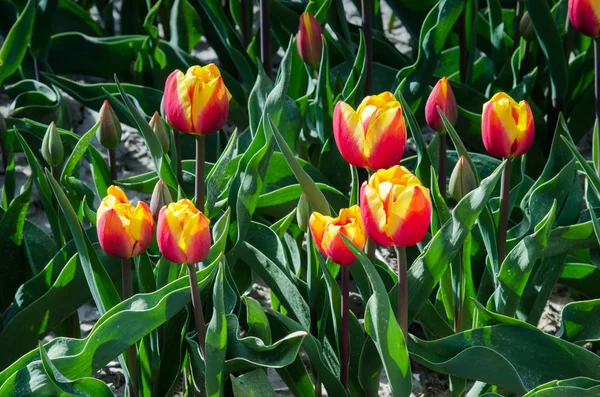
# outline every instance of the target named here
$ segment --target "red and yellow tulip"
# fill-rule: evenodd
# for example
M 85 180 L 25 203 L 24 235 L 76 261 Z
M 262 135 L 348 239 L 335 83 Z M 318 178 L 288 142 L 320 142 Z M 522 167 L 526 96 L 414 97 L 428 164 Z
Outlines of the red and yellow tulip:
M 380 170 L 373 174 L 369 181 L 361 186 L 360 199 L 360 205 L 362 217 L 368 237 L 380 245 L 387 246 L 411 246 L 421 241 L 425 236 L 429 227 L 432 209 L 429 190 L 423 186 L 416 176 L 402 166 L 395 166 L 389 169 Z
M 183 199 L 175 203 L 172 203 L 167 206 L 162 208 L 159 214 L 157 230 L 157 241 L 159 249 L 163 256 L 168 260 L 175 263 L 197 263 L 203 261 L 208 255 L 210 250 L 211 242 L 209 225 L 210 221 L 200 212 L 189 199 Z
M 568 12 L 571 23 L 576 29 L 584 35 L 590 37 L 595 38 L 600 35 L 600 3 L 596 0 L 569 0 L 568 5 Z
M 365 229 L 363 224 L 359 207 L 356 205 L 349 208 L 341 210 L 338 217 L 334 218 L 323 215 L 317 212 L 313 212 L 309 220 L 309 226 L 313 239 L 320 251 L 334 262 L 342 266 L 350 266 L 357 258 L 346 245 L 339 233 L 343 234 L 349 239 L 360 249 L 364 248 L 366 241 Z
M 124 192 L 117 186 L 109 186 L 108 191 L 108 196 L 103 199 L 97 211 L 97 230 L 99 243 L 104 251 L 109 255 L 113 257 L 124 259 L 139 255 L 146 251 L 152 241 L 154 230 L 154 220 L 147 204 L 141 201 L 135 207 L 129 203 L 128 199 Z
M 514 157 L 519 156 L 527 152 L 532 145 L 534 138 L 534 122 L 532 113 L 528 103 L 524 100 L 518 103 L 505 93 L 501 92 L 494 95 L 491 99 L 483 105 L 482 122 L 482 137 L 484 145 L 487 150 L 491 155 L 499 157 Z
M 185 75 L 179 69 L 172 72 L 166 80 L 163 101 L 164 110 L 167 119 L 176 130 L 186 133 L 205 135 L 215 133 L 222 128 L 227 118 L 229 110 L 229 102 L 231 95 L 225 85 L 218 68 L 213 63 L 203 67 L 193 66 L 188 69 Z
M 447 78 L 444 77 L 437 82 L 428 98 L 425 108 L 425 115 L 426 121 L 429 127 L 438 132 L 442 132 L 446 130 L 438 111 L 438 106 L 453 126 L 455 125 L 458 115 L 458 110 L 455 97 Z
M 391 92 L 385 92 L 378 95 L 369 96 L 363 99 L 356 111 L 349 105 L 342 101 L 338 102 L 334 110 L 333 121 L 334 137 L 340 152 L 346 161 L 354 166 L 368 168 L 374 170 L 391 167 L 399 163 L 403 155 L 406 139 L 406 128 L 404 118 L 400 104 Z
M 322 50 L 322 39 L 323 29 L 316 19 L 309 12 L 304 12 L 300 17 L 299 27 L 296 40 L 297 49 L 302 60 L 314 69 L 318 69 L 320 65 Z

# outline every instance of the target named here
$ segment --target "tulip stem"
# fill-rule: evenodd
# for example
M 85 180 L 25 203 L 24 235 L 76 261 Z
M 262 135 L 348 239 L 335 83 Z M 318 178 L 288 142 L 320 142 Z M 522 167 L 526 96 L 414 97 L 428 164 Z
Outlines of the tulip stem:
M 407 266 L 406 247 L 402 246 L 394 246 L 398 264 L 398 291 L 397 314 L 398 322 L 404 335 L 405 341 L 408 336 L 408 294 L 407 271 Z
M 187 264 L 191 290 L 192 296 L 192 305 L 194 313 L 194 317 L 197 331 L 200 350 L 202 355 L 204 359 L 206 359 L 205 348 L 206 331 L 202 305 L 198 287 L 195 264 Z
M 200 211 L 204 212 L 205 194 L 205 190 L 204 186 L 205 182 L 205 139 L 204 135 L 196 135 L 196 167 L 195 190 L 195 202 L 196 206 Z
M 596 101 L 595 105 L 596 115 L 596 121 L 598 129 L 600 135 L 600 41 L 597 37 L 594 41 L 595 81 L 595 97 Z M 597 155 L 596 162 L 596 166 L 598 175 L 600 176 L 600 149 Z
M 511 159 L 509 156 L 506 160 L 506 164 L 502 174 L 501 185 L 500 207 L 497 239 L 498 253 L 498 270 L 501 266 L 506 256 L 506 242 L 508 225 L 509 213 L 510 186 L 511 168 Z
M 180 186 L 183 187 L 182 166 L 182 157 L 181 150 L 180 135 L 179 131 L 178 131 L 174 129 L 173 132 L 175 151 L 177 157 L 176 162 L 176 174 L 177 180 Z
M 108 157 L 110 176 L 111 182 L 113 185 L 118 178 L 118 177 L 116 161 L 116 155 L 114 149 L 108 149 Z
M 445 201 L 447 192 L 446 185 L 447 166 L 446 153 L 447 148 L 446 141 L 446 132 L 443 132 L 438 135 L 439 137 L 439 142 L 438 149 L 439 147 L 438 155 L 439 167 L 438 180 L 439 190 L 442 197 Z
M 362 26 L 365 39 L 366 51 L 366 73 L 364 91 L 364 96 L 370 95 L 372 83 L 372 62 L 373 47 L 372 43 L 373 29 L 373 20 L 372 15 L 373 7 L 372 0 L 361 0 L 362 12 Z
M 342 311 L 341 316 L 342 324 L 341 347 L 340 346 L 341 362 L 341 375 L 340 379 L 343 386 L 347 391 L 348 387 L 348 381 L 349 363 L 348 359 L 349 355 L 349 266 L 341 266 L 342 280 L 341 284 L 342 290 Z
M 128 370 L 130 375 L 131 383 L 129 386 L 129 395 L 136 396 L 138 391 L 137 370 L 137 355 L 136 346 L 135 343 L 128 348 L 126 353 Z M 133 286 L 131 262 L 129 258 L 125 259 L 122 259 L 122 297 L 123 301 L 129 298 L 133 295 Z
M 265 72 L 267 76 L 271 77 L 271 71 L 272 67 L 271 64 L 270 41 L 270 32 L 269 9 L 269 0 L 260 0 L 260 29 L 261 33 L 260 38 L 261 42 L 261 61 Z

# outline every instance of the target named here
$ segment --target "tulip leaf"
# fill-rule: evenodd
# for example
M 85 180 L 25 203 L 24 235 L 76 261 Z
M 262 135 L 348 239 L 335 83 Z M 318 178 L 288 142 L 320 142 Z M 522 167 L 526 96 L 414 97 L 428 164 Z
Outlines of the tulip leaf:
M 10 76 L 18 69 L 26 54 L 30 39 L 32 34 L 35 16 L 36 1 L 29 0 L 23 10 L 5 38 L 4 42 L 0 50 L 0 87 L 5 79 Z
M 268 378 L 264 371 L 258 369 L 236 377 L 230 375 L 234 397 L 277 397 L 278 395 L 271 386 Z
M 600 340 L 600 322 L 597 314 L 600 312 L 600 298 L 591 300 L 572 302 L 568 304 L 563 308 L 561 316 L 561 327 L 557 336 L 564 340 L 581 345 L 590 342 L 596 342 Z
M 210 362 L 210 365 L 206 366 L 205 371 L 206 392 L 208 396 L 219 396 L 223 395 L 224 379 L 223 380 L 225 356 L 227 347 L 227 323 L 224 305 L 224 293 L 223 291 L 224 273 L 223 265 L 220 263 L 213 288 L 213 314 L 210 323 L 208 324 L 206 338 L 206 362 Z
M 562 380 L 554 380 L 538 386 L 523 396 L 525 397 L 592 397 L 596 395 L 600 392 L 600 382 L 596 380 L 584 377 L 577 377 L 572 379 Z
M 72 152 L 66 162 L 60 177 L 60 182 L 65 183 L 68 177 L 72 176 L 73 172 L 85 154 L 91 142 L 94 137 L 97 130 L 100 126 L 100 121 L 98 121 L 92 128 L 81 137 L 73 149 Z

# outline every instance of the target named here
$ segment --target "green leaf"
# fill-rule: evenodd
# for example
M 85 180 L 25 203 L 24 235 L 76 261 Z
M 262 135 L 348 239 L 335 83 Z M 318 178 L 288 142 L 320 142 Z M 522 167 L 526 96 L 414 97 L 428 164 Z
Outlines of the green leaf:
M 0 50 L 0 86 L 6 78 L 10 76 L 18 69 L 26 54 L 29 42 L 32 34 L 36 2 L 33 0 L 29 0 L 19 17 L 8 33 Z
M 248 330 L 248 335 L 259 338 L 267 345 L 271 344 L 272 340 L 271 331 L 266 315 L 260 303 L 254 299 L 248 296 L 243 296 L 241 299 L 243 300 L 246 306 Z
M 220 262 L 213 289 L 213 314 L 210 322 L 207 328 L 206 343 L 206 362 L 211 363 L 205 367 L 206 392 L 208 396 L 219 396 L 223 395 L 224 381 L 223 377 L 224 366 L 227 347 L 227 323 L 224 306 L 224 294 L 223 290 L 224 274 L 223 264 Z
M 268 378 L 264 371 L 258 369 L 242 375 L 236 378 L 232 375 L 230 375 L 233 391 L 233 395 L 236 397 L 276 397 L 277 395 L 271 386 Z
M 522 394 L 542 383 L 554 380 L 559 380 L 582 376 L 597 378 L 597 369 L 600 364 L 600 358 L 593 353 L 582 348 L 554 337 L 532 327 L 513 324 L 503 324 L 474 329 L 445 338 L 432 341 L 425 341 L 412 336 L 409 342 L 409 350 L 413 358 L 421 364 L 435 371 L 492 384 L 515 393 Z
M 66 162 L 60 177 L 60 181 L 64 183 L 66 182 L 68 177 L 72 176 L 73 172 L 83 157 L 96 133 L 97 130 L 100 126 L 100 121 L 98 121 L 89 131 L 85 133 L 77 143 L 69 157 Z
M 600 323 L 598 313 L 600 313 L 600 299 L 594 299 L 592 300 L 580 301 L 569 303 L 563 308 L 561 316 L 561 327 L 557 335 L 560 338 L 576 344 L 583 344 L 589 342 L 595 342 L 600 340 Z
M 560 381 L 554 380 L 539 386 L 535 388 L 525 395 L 523 397 L 594 397 L 600 390 L 600 382 L 593 379 L 581 377 L 574 378 Z

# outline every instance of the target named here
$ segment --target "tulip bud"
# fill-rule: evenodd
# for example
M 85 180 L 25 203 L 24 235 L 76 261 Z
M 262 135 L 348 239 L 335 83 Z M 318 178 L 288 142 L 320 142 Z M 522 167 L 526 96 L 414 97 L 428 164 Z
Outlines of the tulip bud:
M 169 190 L 167 185 L 165 184 L 163 180 L 159 180 L 156 184 L 152 194 L 150 205 L 150 210 L 155 220 L 157 220 L 161 209 L 166 206 L 173 202 L 172 197 Z
M 107 100 L 105 100 L 99 112 L 100 125 L 96 133 L 96 137 L 103 147 L 110 150 L 114 149 L 121 142 L 122 128 L 119 119 Z
M 334 110 L 333 121 L 334 138 L 341 155 L 349 164 L 359 167 L 367 168 L 374 170 L 391 167 L 398 164 L 402 158 L 406 141 L 406 125 L 400 104 L 391 92 L 385 92 L 378 95 L 366 96 L 356 110 L 343 101 L 338 102 Z
M 360 249 L 364 248 L 366 241 L 365 229 L 363 224 L 359 207 L 355 205 L 347 209 L 342 209 L 337 218 L 325 216 L 317 212 L 313 212 L 309 221 L 309 225 L 314 242 L 321 252 L 328 257 L 335 263 L 341 266 L 348 266 L 355 262 L 356 258 L 352 252 L 346 245 L 340 234 L 344 234 L 348 238 Z
M 42 143 L 41 150 L 42 156 L 44 159 L 50 166 L 55 167 L 61 164 L 63 160 L 64 156 L 64 150 L 61 138 L 59 133 L 53 121 L 48 127 L 44 136 Z
M 158 139 L 160 143 L 164 153 L 168 153 L 170 145 L 169 133 L 165 124 L 158 112 L 155 112 L 149 123 L 150 127 L 152 128 Z
M 308 201 L 306 196 L 303 192 L 299 199 L 297 207 L 296 215 L 297 219 L 297 223 L 300 229 L 304 232 L 306 232 L 308 227 L 308 222 L 310 214 Z
M 172 72 L 166 80 L 163 99 L 163 105 L 166 118 L 173 128 L 184 133 L 206 135 L 218 132 L 223 126 L 227 120 L 231 95 L 225 85 L 216 65 L 210 64 L 203 67 L 193 66 L 188 69 L 185 75 L 179 69 Z
M 296 43 L 300 58 L 314 69 L 318 69 L 320 65 L 322 50 L 322 39 L 323 29 L 316 19 L 309 12 L 304 12 L 300 17 L 299 29 L 297 34 Z
M 436 84 L 427 100 L 425 110 L 425 116 L 427 124 L 434 130 L 441 133 L 445 133 L 445 127 L 437 108 L 440 108 L 450 123 L 454 126 L 458 116 L 458 111 L 455 97 L 447 78 L 443 77 Z
M 154 220 L 147 204 L 141 201 L 135 207 L 129 203 L 128 199 L 124 192 L 117 186 L 109 186 L 108 194 L 102 201 L 97 211 L 97 226 L 98 240 L 103 250 L 109 255 L 113 257 L 124 259 L 139 255 L 146 251 L 152 241 L 154 232 Z
M 457 201 L 459 201 L 466 195 L 477 187 L 476 178 L 469 164 L 462 155 L 456 164 L 455 168 L 454 168 L 450 178 L 449 189 L 451 196 Z
M 600 32 L 600 5 L 597 0 L 568 0 L 568 12 L 571 23 L 579 32 L 588 37 L 595 38 L 599 36 Z
M 211 239 L 209 225 L 210 221 L 200 212 L 189 199 L 182 199 L 175 203 L 172 203 L 160 210 L 157 229 L 157 241 L 159 249 L 163 256 L 171 262 L 184 264 L 195 263 L 200 262 L 207 258 L 210 251 Z
M 499 157 L 514 157 L 519 156 L 527 152 L 532 145 L 534 138 L 534 122 L 532 113 L 528 103 L 524 100 L 518 103 L 505 93 L 501 92 L 494 95 L 491 100 L 487 102 L 483 105 L 482 121 L 482 138 L 485 148 L 491 155 Z
M 424 238 L 430 225 L 432 208 L 429 189 L 423 186 L 417 177 L 402 166 L 395 166 L 389 169 L 382 169 L 373 174 L 368 182 L 361 187 L 360 196 L 360 208 L 362 217 L 368 237 L 378 244 L 385 246 L 409 246 L 417 244 Z
M 526 11 L 525 11 L 519 25 L 520 31 L 521 36 L 525 38 L 526 40 L 530 41 L 535 40 L 536 36 L 534 28 L 532 23 L 531 20 L 530 14 Z

